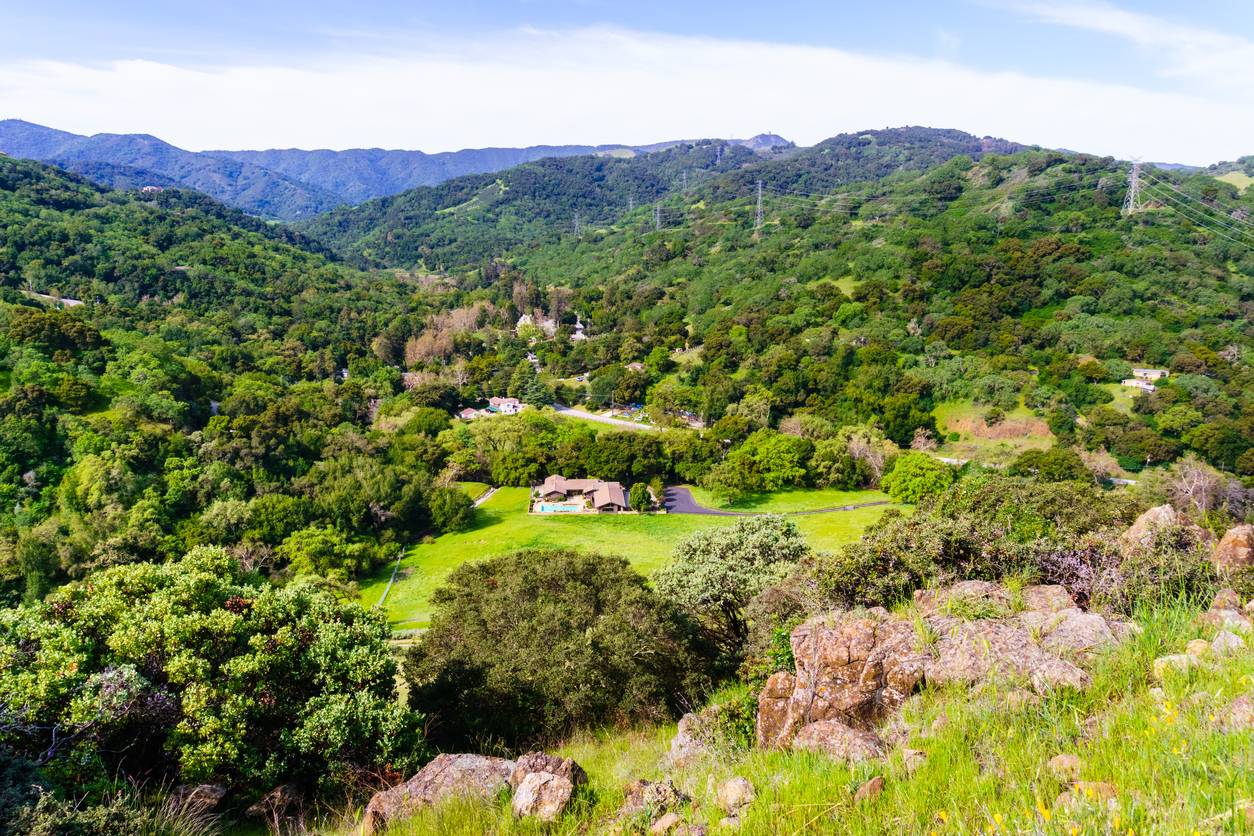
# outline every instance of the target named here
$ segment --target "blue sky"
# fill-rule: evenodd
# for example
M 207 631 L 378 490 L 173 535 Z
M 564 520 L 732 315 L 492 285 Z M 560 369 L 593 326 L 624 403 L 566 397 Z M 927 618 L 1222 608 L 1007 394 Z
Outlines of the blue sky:
M 845 3 L 660 2 L 656 0 L 466 0 L 438 3 L 377 0 L 286 2 L 0 2 L 0 118 L 20 118 L 80 133 L 144 131 L 191 149 L 286 147 L 401 147 L 435 151 L 494 145 L 628 142 L 775 132 L 806 145 L 842 131 L 906 124 L 925 124 L 1116 156 L 1203 163 L 1254 152 L 1254 4 L 1138 2 L 1134 5 L 1084 0 L 960 0 L 953 2 Z

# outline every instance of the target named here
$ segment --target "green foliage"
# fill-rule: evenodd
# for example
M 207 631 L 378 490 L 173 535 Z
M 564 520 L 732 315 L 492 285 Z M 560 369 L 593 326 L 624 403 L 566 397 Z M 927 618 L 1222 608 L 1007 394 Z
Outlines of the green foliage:
M 924 453 L 910 452 L 898 457 L 891 473 L 885 476 L 881 484 L 882 488 L 899 502 L 916 503 L 927 497 L 938 495 L 944 492 L 954 480 L 954 473 L 952 468 Z
M 474 507 L 473 500 L 461 490 L 448 487 L 434 489 L 430 498 L 430 512 L 433 524 L 443 533 L 465 530 L 472 525 L 474 517 Z
M 209 836 L 216 831 L 212 817 L 191 807 L 178 808 L 170 802 L 156 803 L 120 792 L 105 803 L 90 805 L 59 800 L 50 793 L 42 794 L 35 806 L 24 809 L 16 818 L 9 832 L 16 836 Z
M 289 562 L 292 573 L 298 577 L 308 575 L 324 577 L 341 584 L 347 583 L 370 565 L 369 545 L 350 542 L 340 530 L 325 526 L 312 526 L 295 532 L 286 538 L 276 551 L 279 557 Z
M 697 532 L 678 543 L 672 560 L 654 574 L 654 584 L 659 593 L 670 598 L 698 619 L 710 637 L 728 654 L 739 653 L 748 635 L 749 627 L 744 611 L 746 605 L 755 595 L 783 579 L 811 550 L 794 522 L 783 515 L 770 514 L 740 519 L 731 527 Z
M 638 482 L 631 487 L 629 495 L 629 503 L 634 510 L 643 511 L 647 511 L 650 506 L 650 502 L 648 490 L 648 485 L 642 482 Z
M 0 653 L 12 661 L 0 683 L 0 704 L 26 706 L 33 734 L 7 732 L 5 742 L 24 757 L 42 759 L 59 782 L 77 785 L 116 774 L 192 782 L 211 780 L 253 790 L 289 779 L 326 788 L 387 764 L 406 769 L 422 754 L 416 715 L 393 705 L 395 666 L 385 650 L 389 631 L 384 619 L 353 605 L 340 605 L 307 585 L 273 588 L 245 574 L 222 549 L 204 547 L 168 564 L 123 566 L 95 573 L 88 583 L 60 590 L 38 607 L 0 611 Z
M 432 740 L 443 748 L 503 746 L 509 750 L 553 740 L 578 728 L 668 718 L 693 701 L 708 683 L 700 647 L 687 621 L 620 558 L 565 551 L 528 551 L 459 566 L 432 598 L 437 610 L 423 641 L 408 652 L 404 665 L 412 705 L 432 715 Z
M 1078 453 L 1070 448 L 1056 446 L 1046 450 L 1030 449 L 1017 456 L 1009 467 L 1009 474 L 1023 476 L 1036 476 L 1040 481 L 1057 482 L 1092 479 L 1091 475 Z

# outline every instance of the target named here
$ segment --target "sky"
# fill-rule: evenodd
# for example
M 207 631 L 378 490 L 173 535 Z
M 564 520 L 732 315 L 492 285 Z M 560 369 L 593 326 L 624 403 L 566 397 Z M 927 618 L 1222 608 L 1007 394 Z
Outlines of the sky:
M 299 2 L 84 0 L 0 0 L 0 119 L 16 118 L 76 133 L 147 133 L 189 150 L 377 147 L 445 151 L 476 147 L 546 144 L 642 144 L 683 138 L 746 137 L 769 130 L 805 146 L 843 132 L 904 125 L 955 128 L 1041 146 L 1165 162 L 1204 164 L 1254 153 L 1254 4 L 1198 0 L 1193 2 L 1074 0 L 900 0 L 894 3 L 614 0 L 307 0 Z

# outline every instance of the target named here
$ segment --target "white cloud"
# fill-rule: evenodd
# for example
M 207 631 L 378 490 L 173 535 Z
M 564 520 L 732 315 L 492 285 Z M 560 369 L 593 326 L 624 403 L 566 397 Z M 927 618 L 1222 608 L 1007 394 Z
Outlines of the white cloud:
M 1162 61 L 1159 73 L 1166 77 L 1179 77 L 1203 82 L 1250 100 L 1252 93 L 1250 81 L 1254 74 L 1254 43 L 1239 37 L 1122 9 L 1102 1 L 1069 0 L 1070 2 L 1039 2 L 1013 3 L 1012 7 L 1046 22 L 1108 34 L 1127 40 L 1151 52 Z
M 133 60 L 92 67 L 55 61 L 0 65 L 0 118 L 15 117 L 75 132 L 147 132 L 186 148 L 393 147 L 438 151 L 468 147 L 651 141 L 773 131 L 806 145 L 844 131 L 909 124 L 951 127 L 1048 146 L 1154 159 L 1204 162 L 1254 151 L 1242 144 L 1254 125 L 1254 107 L 1182 94 L 1160 93 L 1107 84 L 976 71 L 942 60 L 863 55 L 834 49 L 673 36 L 605 28 L 561 32 L 517 31 L 482 41 L 427 43 L 400 55 L 337 55 L 295 66 L 243 66 L 210 70 Z M 1207 124 L 1226 126 L 1224 131 L 1197 130 Z

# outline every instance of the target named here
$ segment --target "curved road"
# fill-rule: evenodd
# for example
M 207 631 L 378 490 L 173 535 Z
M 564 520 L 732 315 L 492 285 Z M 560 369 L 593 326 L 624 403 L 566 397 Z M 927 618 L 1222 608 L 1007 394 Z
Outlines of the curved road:
M 719 516 L 760 516 L 770 512 L 737 512 L 712 509 L 697 503 L 687 487 L 677 486 L 666 486 L 667 496 L 665 506 L 668 513 Z M 804 511 L 782 512 L 786 515 L 804 515 L 853 510 L 860 508 L 891 504 L 887 501 L 875 502 Z
M 636 430 L 646 430 L 661 431 L 660 427 L 640 424 L 599 415 L 578 410 L 556 404 L 552 408 L 560 414 L 571 416 Z

